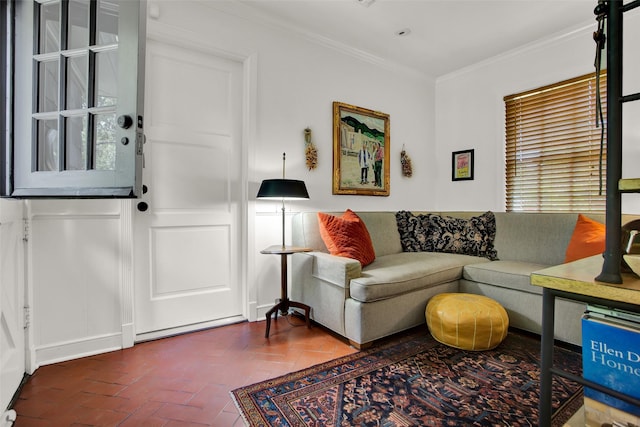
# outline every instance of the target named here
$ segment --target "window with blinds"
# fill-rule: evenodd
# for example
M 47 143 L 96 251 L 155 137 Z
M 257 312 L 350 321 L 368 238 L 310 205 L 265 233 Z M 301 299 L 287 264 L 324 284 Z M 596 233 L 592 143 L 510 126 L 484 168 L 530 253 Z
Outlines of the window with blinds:
M 595 73 L 505 97 L 506 167 L 506 211 L 557 212 L 572 212 L 605 211 L 605 197 L 606 133 L 604 133 L 604 145 L 601 153 L 601 136 L 606 125 L 606 71 L 600 73 L 600 97 L 602 105 L 602 115 L 605 125 L 600 124 L 597 102 L 598 97 Z

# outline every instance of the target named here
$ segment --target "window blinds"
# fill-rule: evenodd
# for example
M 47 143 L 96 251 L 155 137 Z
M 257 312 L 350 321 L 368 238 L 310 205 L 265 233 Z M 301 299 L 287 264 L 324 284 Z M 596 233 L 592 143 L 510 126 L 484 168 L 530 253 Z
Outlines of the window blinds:
M 597 103 L 596 78 L 595 72 L 590 74 L 533 90 L 505 97 L 506 171 L 506 211 L 548 212 L 553 211 L 572 212 L 605 211 L 605 199 L 606 133 L 602 160 L 600 145 L 602 124 L 596 125 Z M 600 77 L 600 87 L 603 117 L 606 125 L 606 72 L 602 71 Z M 599 194 L 602 179 L 602 195 Z M 601 178 L 601 159 L 603 172 Z

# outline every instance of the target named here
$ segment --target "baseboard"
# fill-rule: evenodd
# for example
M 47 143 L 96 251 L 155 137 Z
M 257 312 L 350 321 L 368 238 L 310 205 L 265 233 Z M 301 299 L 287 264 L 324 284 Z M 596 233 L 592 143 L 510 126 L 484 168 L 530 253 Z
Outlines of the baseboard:
M 138 343 L 167 337 L 174 336 L 197 331 L 207 329 L 229 325 L 246 321 L 245 317 L 239 316 L 235 316 L 231 317 L 207 322 L 204 322 L 156 331 L 154 331 L 135 335 L 135 342 Z
M 122 333 L 115 333 L 101 336 L 91 337 L 80 340 L 58 343 L 35 348 L 37 366 L 41 366 L 65 361 L 121 349 L 122 347 Z
M 135 332 L 134 325 L 131 323 L 122 325 L 122 348 L 129 348 L 133 346 L 135 341 Z
M 61 362 L 113 351 L 133 346 L 134 342 L 141 342 L 185 333 L 247 321 L 241 315 L 230 318 L 207 322 L 143 334 L 135 335 L 133 324 L 123 325 L 121 333 L 108 334 L 102 336 L 90 337 L 80 340 L 58 343 L 39 347 L 35 349 L 36 367 Z
M 257 317 L 256 321 L 262 321 L 266 320 L 266 313 L 273 308 L 276 303 L 277 305 L 277 301 L 275 302 L 270 304 L 264 305 L 264 304 L 257 306 L 256 313 L 257 313 Z

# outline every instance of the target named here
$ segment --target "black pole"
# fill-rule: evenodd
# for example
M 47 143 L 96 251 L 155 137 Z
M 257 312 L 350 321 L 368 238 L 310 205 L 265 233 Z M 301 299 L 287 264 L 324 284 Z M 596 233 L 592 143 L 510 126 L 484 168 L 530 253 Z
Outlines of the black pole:
M 608 283 L 617 284 L 622 283 L 621 270 L 622 255 L 621 250 L 621 194 L 618 187 L 622 174 L 622 75 L 623 21 L 622 0 L 609 0 L 608 4 L 607 37 L 607 169 L 606 196 L 606 236 L 603 269 L 601 273 L 595 280 Z
M 551 371 L 553 367 L 555 310 L 555 296 L 550 289 L 545 287 L 542 290 L 543 303 L 542 312 L 541 359 L 540 390 L 539 411 L 539 427 L 546 427 L 551 425 L 552 411 L 552 375 Z

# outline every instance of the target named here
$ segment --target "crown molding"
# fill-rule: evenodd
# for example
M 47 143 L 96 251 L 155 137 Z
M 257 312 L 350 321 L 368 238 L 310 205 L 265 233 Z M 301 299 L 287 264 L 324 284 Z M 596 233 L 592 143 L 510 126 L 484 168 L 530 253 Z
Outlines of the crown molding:
M 549 45 L 568 40 L 577 37 L 583 37 L 590 34 L 593 30 L 595 26 L 595 22 L 590 21 L 589 24 L 584 23 L 563 31 L 552 34 L 544 38 L 536 40 L 478 62 L 474 64 L 459 69 L 436 78 L 436 84 L 461 76 L 495 63 L 516 57 L 530 51 L 541 49 Z
M 419 78 L 434 81 L 433 77 L 417 69 L 391 61 L 361 49 L 356 48 L 331 38 L 320 35 L 307 29 L 261 11 L 247 4 L 241 0 L 232 0 L 216 1 L 198 0 L 204 5 L 219 12 L 225 13 L 267 28 L 290 36 L 295 35 L 317 45 L 336 51 L 345 55 L 377 66 L 391 71 L 404 73 Z

